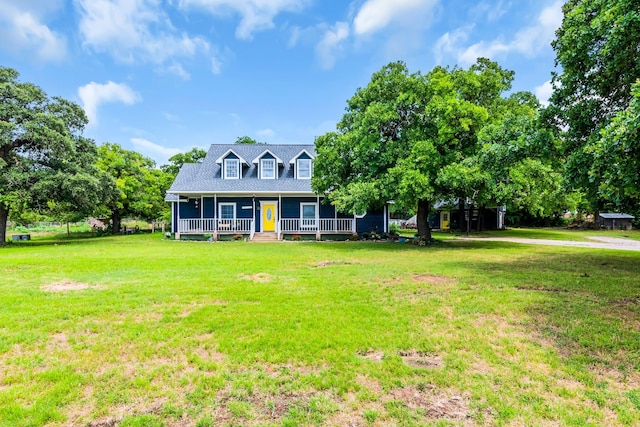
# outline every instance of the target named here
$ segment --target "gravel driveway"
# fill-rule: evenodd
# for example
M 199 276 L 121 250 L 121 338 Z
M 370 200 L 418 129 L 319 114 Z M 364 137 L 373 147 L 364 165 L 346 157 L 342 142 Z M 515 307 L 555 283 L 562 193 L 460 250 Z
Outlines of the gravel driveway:
M 475 238 L 471 237 L 459 237 L 458 240 L 483 241 L 488 241 L 509 242 L 527 244 L 558 246 L 580 247 L 589 248 L 640 251 L 640 241 L 622 238 L 605 237 L 589 236 L 590 242 L 578 241 L 549 240 L 545 239 L 516 238 L 508 237 L 501 238 L 499 237 Z

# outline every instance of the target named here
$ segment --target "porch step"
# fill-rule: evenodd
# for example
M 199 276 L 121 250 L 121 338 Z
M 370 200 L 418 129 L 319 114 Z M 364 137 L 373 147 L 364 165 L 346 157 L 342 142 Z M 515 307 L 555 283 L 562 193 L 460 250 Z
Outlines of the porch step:
M 267 232 L 265 233 L 255 233 L 252 241 L 255 242 L 274 242 L 278 241 L 277 236 L 277 234 L 273 232 Z

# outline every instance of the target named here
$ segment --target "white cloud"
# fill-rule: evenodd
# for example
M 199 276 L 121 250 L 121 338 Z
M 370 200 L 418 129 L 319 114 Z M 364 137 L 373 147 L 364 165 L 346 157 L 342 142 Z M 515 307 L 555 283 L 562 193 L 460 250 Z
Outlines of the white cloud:
M 291 30 L 290 35 L 288 43 L 288 47 L 291 48 L 296 46 L 301 35 L 302 35 L 303 31 L 300 27 L 295 26 L 291 28 Z
M 498 56 L 512 52 L 518 53 L 528 57 L 533 57 L 538 54 L 540 50 L 546 48 L 554 37 L 556 29 L 561 25 L 563 16 L 562 7 L 564 0 L 556 0 L 554 3 L 544 8 L 538 16 L 535 23 L 517 32 L 512 41 L 506 41 L 501 37 L 489 42 L 481 41 L 465 49 L 459 49 L 457 53 L 458 61 L 464 64 L 469 64 L 475 62 L 478 57 L 487 57 L 493 59 Z
M 344 22 L 338 22 L 334 25 L 326 30 L 323 37 L 316 46 L 316 53 L 320 61 L 322 68 L 329 69 L 335 65 L 336 55 L 342 48 L 342 44 L 349 36 L 350 31 L 348 23 Z
M 470 11 L 470 16 L 476 21 L 481 19 L 485 19 L 490 22 L 496 21 L 504 15 L 505 15 L 512 5 L 511 1 L 507 2 L 504 0 L 498 0 L 497 2 L 491 3 L 487 1 L 483 1 L 479 3 L 474 7 Z
M 276 133 L 273 129 L 267 128 L 265 129 L 259 130 L 256 132 L 257 136 L 262 137 L 269 138 L 273 138 L 276 134 Z
M 183 150 L 176 148 L 168 148 L 155 143 L 143 138 L 131 138 L 130 141 L 138 152 L 154 160 L 158 165 L 167 164 L 169 158 L 183 151 Z
M 223 66 L 227 63 L 233 60 L 235 57 L 234 53 L 228 48 L 221 49 L 216 46 L 212 47 L 211 64 L 211 71 L 214 75 L 218 75 L 222 73 Z
M 141 97 L 128 86 L 125 84 L 120 84 L 109 81 L 105 84 L 91 82 L 83 86 L 78 89 L 78 94 L 82 102 L 83 107 L 91 124 L 98 124 L 97 112 L 99 105 L 108 102 L 119 102 L 130 105 L 140 101 Z
M 3 48 L 18 51 L 27 51 L 40 60 L 47 61 L 58 61 L 64 59 L 67 54 L 67 45 L 66 38 L 51 29 L 41 21 L 42 8 L 48 10 L 57 8 L 57 1 L 47 6 L 34 4 L 30 2 L 20 2 L 0 0 L 0 37 Z
M 199 52 L 208 52 L 209 43 L 201 37 L 192 37 L 185 33 L 178 34 L 167 15 L 161 8 L 162 2 L 158 0 L 74 0 L 80 15 L 79 31 L 85 46 L 99 52 L 105 52 L 124 62 L 130 63 L 141 60 L 161 64 L 174 57 L 193 57 Z
M 173 122 L 179 121 L 179 117 L 176 115 L 166 112 L 161 115 L 165 118 L 165 120 Z
M 179 0 L 179 6 L 185 9 L 192 8 L 204 9 L 215 15 L 224 16 L 232 14 L 237 14 L 241 16 L 241 20 L 236 30 L 236 36 L 241 39 L 250 39 L 255 32 L 270 29 L 274 27 L 273 21 L 276 16 L 284 12 L 297 12 L 303 9 L 309 2 L 309 0 Z
M 409 22 L 419 22 L 431 16 L 436 6 L 439 2 L 438 0 L 367 0 L 359 10 L 353 22 L 355 34 L 360 36 L 374 33 L 384 29 L 392 23 L 399 24 L 403 24 Z
M 533 90 L 535 94 L 541 103 L 545 107 L 549 105 L 549 100 L 553 92 L 553 86 L 550 79 Z
M 183 79 L 184 80 L 188 80 L 192 77 L 191 76 L 183 67 L 180 63 L 175 62 L 165 68 L 167 73 L 173 74 Z
M 454 50 L 468 39 L 469 34 L 472 30 L 474 26 L 470 26 L 456 29 L 452 32 L 447 32 L 439 38 L 435 44 L 434 49 L 437 64 L 442 63 L 444 57 Z

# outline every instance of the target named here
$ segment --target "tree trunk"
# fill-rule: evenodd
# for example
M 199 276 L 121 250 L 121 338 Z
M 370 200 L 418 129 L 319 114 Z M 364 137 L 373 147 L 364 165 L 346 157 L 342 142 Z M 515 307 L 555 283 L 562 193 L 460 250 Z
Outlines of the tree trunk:
M 472 221 L 473 217 L 474 203 L 471 201 L 467 207 L 467 212 L 466 219 L 467 217 L 466 226 L 466 231 L 467 235 L 469 235 L 471 228 Z
M 120 213 L 118 209 L 116 209 L 112 211 L 111 221 L 112 219 L 112 234 L 115 235 L 119 234 L 121 225 L 121 217 Z
M 463 232 L 466 228 L 465 217 L 465 198 L 461 196 L 459 197 L 458 198 L 458 229 Z
M 485 208 L 484 206 L 480 206 L 478 210 L 478 215 L 476 231 L 479 232 L 484 231 L 484 226 Z
M 428 219 L 430 208 L 430 204 L 428 200 L 419 200 L 418 203 L 417 220 L 418 236 L 428 241 L 432 240 L 431 239 L 431 233 L 430 228 L 428 223 Z
M 7 235 L 6 234 L 8 217 L 9 213 L 9 209 L 5 207 L 1 202 L 0 205 L 0 246 L 5 246 L 6 244 Z

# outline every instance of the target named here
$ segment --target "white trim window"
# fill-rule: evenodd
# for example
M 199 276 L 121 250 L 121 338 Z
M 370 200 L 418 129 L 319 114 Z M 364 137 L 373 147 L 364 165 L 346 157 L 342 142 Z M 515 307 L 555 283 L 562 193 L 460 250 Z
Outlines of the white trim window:
M 276 160 L 271 158 L 265 158 L 260 160 L 260 175 L 261 179 L 276 179 Z
M 311 159 L 297 159 L 296 164 L 296 179 L 311 179 L 312 161 Z
M 223 160 L 223 165 L 224 179 L 240 179 L 240 163 L 239 159 L 229 158 Z
M 318 207 L 317 203 L 306 203 L 302 202 L 304 203 L 300 203 L 300 221 L 301 229 L 315 229 L 317 225 L 318 211 Z
M 222 202 L 220 203 L 219 204 L 219 218 L 223 220 L 234 220 L 236 217 L 236 204 L 234 203 L 226 203 Z

